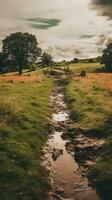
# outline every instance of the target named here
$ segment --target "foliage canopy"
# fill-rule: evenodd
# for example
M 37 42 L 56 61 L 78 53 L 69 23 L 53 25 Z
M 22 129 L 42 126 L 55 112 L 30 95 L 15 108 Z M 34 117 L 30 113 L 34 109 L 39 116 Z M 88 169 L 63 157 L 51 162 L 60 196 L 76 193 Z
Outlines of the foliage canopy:
M 3 48 L 2 46 L 3 53 L 7 58 L 8 60 L 12 62 L 14 66 L 18 66 L 19 71 L 19 75 L 23 74 L 22 73 L 23 68 L 29 65 L 30 64 L 34 63 L 41 54 L 41 50 L 38 46 L 38 44 L 37 40 L 35 36 L 26 32 L 27 33 L 17 32 L 15 33 L 13 33 L 6 37 L 3 41 Z
M 112 72 L 112 43 L 111 43 L 107 45 L 107 47 L 103 52 L 102 59 L 101 60 L 101 64 L 105 64 L 105 66 L 107 70 L 107 71 Z
M 41 61 L 43 66 L 48 66 L 46 67 L 52 66 L 53 62 L 53 60 L 52 56 L 48 54 L 45 52 L 42 54 Z

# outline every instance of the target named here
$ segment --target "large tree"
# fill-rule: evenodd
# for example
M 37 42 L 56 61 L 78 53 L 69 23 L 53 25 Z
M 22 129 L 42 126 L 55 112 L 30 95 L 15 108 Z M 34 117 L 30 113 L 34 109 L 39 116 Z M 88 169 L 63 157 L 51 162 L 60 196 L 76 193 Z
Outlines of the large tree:
M 72 58 L 74 59 L 70 62 L 74 63 L 78 63 L 79 61 L 79 59 L 77 58 Z
M 22 70 L 28 66 L 30 64 L 34 63 L 41 54 L 41 50 L 38 46 L 37 40 L 35 36 L 31 34 L 27 33 L 17 32 L 15 33 L 13 33 L 6 37 L 3 41 L 3 48 L 2 46 L 3 53 L 7 58 L 8 60 L 12 62 L 14 66 L 18 66 L 19 71 L 19 75 L 23 74 L 22 73 Z
M 2 72 L 3 68 L 3 63 L 2 65 L 3 61 L 2 63 L 3 59 L 3 55 L 1 51 L 0 54 L 0 72 Z
M 48 54 L 45 52 L 44 52 L 41 57 L 41 61 L 42 65 L 43 66 L 47 67 L 47 72 L 48 76 L 50 76 L 52 72 L 53 60 L 52 56 Z
M 47 67 L 51 67 L 53 63 L 53 59 L 51 55 L 50 55 L 45 52 L 42 54 L 41 60 L 42 64 L 42 65 Z
M 107 47 L 103 52 L 103 54 L 101 60 L 101 64 L 105 64 L 105 66 L 107 70 L 107 71 L 112 72 L 112 43 L 111 43 L 107 45 Z
M 3 53 L 4 52 L 0 52 L 0 72 L 10 71 L 9 70 L 9 66 L 11 69 L 11 64 L 10 66 L 11 62 L 10 64 L 6 57 Z

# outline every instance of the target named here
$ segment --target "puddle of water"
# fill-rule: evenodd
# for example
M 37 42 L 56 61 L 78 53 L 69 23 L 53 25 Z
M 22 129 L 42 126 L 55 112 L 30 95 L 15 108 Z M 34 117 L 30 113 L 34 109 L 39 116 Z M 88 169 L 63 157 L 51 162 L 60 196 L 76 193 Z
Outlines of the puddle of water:
M 94 190 L 88 187 L 88 183 L 86 178 L 82 178 L 78 165 L 75 161 L 73 156 L 67 152 L 66 147 L 65 148 L 66 144 L 67 141 L 63 140 L 61 136 L 63 132 L 59 132 L 55 131 L 52 138 L 50 139 L 48 143 L 51 149 L 61 149 L 63 150 L 63 154 L 58 157 L 56 161 L 53 160 L 52 156 L 50 156 L 50 161 L 52 170 L 52 174 L 53 184 L 54 188 L 63 188 L 64 192 L 64 196 L 67 198 L 71 198 L 74 200 L 99 200 L 99 198 Z
M 64 192 L 64 197 L 68 198 L 72 200 L 100 200 L 96 193 L 96 191 L 91 188 L 88 187 L 88 183 L 87 179 L 81 176 L 81 173 L 79 168 L 78 165 L 74 159 L 74 158 L 68 151 L 67 153 L 66 146 L 67 140 L 63 140 L 61 136 L 63 134 L 64 128 L 59 131 L 55 131 L 55 127 L 51 127 L 54 129 L 52 136 L 48 141 L 47 144 L 51 150 L 49 154 L 48 154 L 51 165 L 52 172 L 51 175 L 53 182 L 54 192 L 56 188 L 63 188 Z M 59 122 L 59 127 L 61 122 L 65 124 L 65 126 L 68 120 L 69 120 L 69 116 L 66 105 L 63 98 L 63 94 L 59 93 L 58 93 L 51 97 L 51 103 L 53 106 L 53 110 L 54 112 L 52 116 L 52 120 L 53 124 L 58 124 Z M 51 198 L 54 200 L 58 200 L 58 198 Z M 54 154 L 55 158 L 54 160 L 53 156 Z
M 75 163 L 73 158 L 71 154 L 67 153 L 65 146 L 66 145 L 66 141 L 62 140 L 61 136 L 62 134 L 62 132 L 59 132 L 55 131 L 55 132 L 52 139 L 50 140 L 49 141 L 49 145 L 50 145 L 52 149 L 61 149 L 63 150 L 63 154 L 58 157 L 56 161 L 55 162 L 52 158 L 51 160 L 51 164 L 53 172 L 53 180 L 55 188 L 57 188 L 62 187 L 66 192 L 68 198 L 70 194 L 74 192 L 74 185 L 76 176 L 74 172 L 78 167 L 78 165 L 74 165 Z
M 66 121 L 68 118 L 68 114 L 65 112 L 61 111 L 59 112 L 56 114 L 57 113 L 53 113 L 53 119 L 55 122 L 59 122 Z

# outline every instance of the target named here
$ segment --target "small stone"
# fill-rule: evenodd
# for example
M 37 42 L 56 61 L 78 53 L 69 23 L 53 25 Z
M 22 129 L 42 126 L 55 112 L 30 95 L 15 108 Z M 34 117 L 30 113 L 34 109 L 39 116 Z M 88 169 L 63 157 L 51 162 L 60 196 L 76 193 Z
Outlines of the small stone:
M 49 192 L 48 195 L 50 197 L 55 197 L 55 193 L 53 192 Z
M 64 185 L 68 183 L 67 182 L 63 180 L 60 182 Z
M 61 200 L 62 199 L 60 194 L 57 193 L 56 196 L 56 200 Z
M 64 189 L 62 188 L 58 188 L 57 190 L 56 188 L 56 193 L 63 194 L 64 193 Z

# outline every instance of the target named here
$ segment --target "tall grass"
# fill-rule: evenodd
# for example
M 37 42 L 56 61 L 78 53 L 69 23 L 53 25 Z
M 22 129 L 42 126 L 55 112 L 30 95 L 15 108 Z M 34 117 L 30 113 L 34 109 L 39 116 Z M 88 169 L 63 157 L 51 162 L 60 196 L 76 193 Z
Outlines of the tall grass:
M 108 200 L 112 199 L 112 108 L 112 94 L 109 87 L 106 88 L 104 84 L 104 77 L 96 82 L 91 79 L 87 78 L 73 79 L 67 86 L 65 92 L 66 98 L 71 112 L 71 116 L 74 121 L 75 122 L 77 127 L 79 127 L 84 130 L 84 133 L 91 137 L 101 138 L 104 137 L 106 138 L 107 142 L 100 155 L 98 155 L 97 162 L 89 171 L 88 176 L 93 185 L 97 190 L 103 200 Z M 111 86 L 111 80 L 105 75 L 107 87 L 110 83 Z M 98 78 L 99 80 L 99 75 Z
M 69 107 L 71 111 L 71 116 L 75 121 L 76 125 L 83 129 L 86 129 L 86 131 L 94 136 L 99 137 L 108 137 L 111 133 L 111 126 L 109 126 L 109 120 L 111 117 L 111 112 L 110 108 L 112 105 L 110 102 L 111 102 L 111 95 L 109 91 L 105 89 L 103 89 L 98 86 L 94 84 L 90 85 L 91 84 L 83 85 L 83 83 L 80 79 L 78 80 L 72 80 L 68 85 L 66 89 L 66 99 L 67 97 Z
M 0 82 L 0 138 L 0 200 L 42 200 L 46 199 L 46 194 L 49 187 L 47 179 L 47 174 L 44 169 L 40 166 L 40 159 L 42 146 L 47 136 L 47 132 L 46 128 L 51 111 L 49 105 L 49 98 L 52 88 L 52 80 L 45 80 L 41 82 L 19 83 L 10 83 Z

